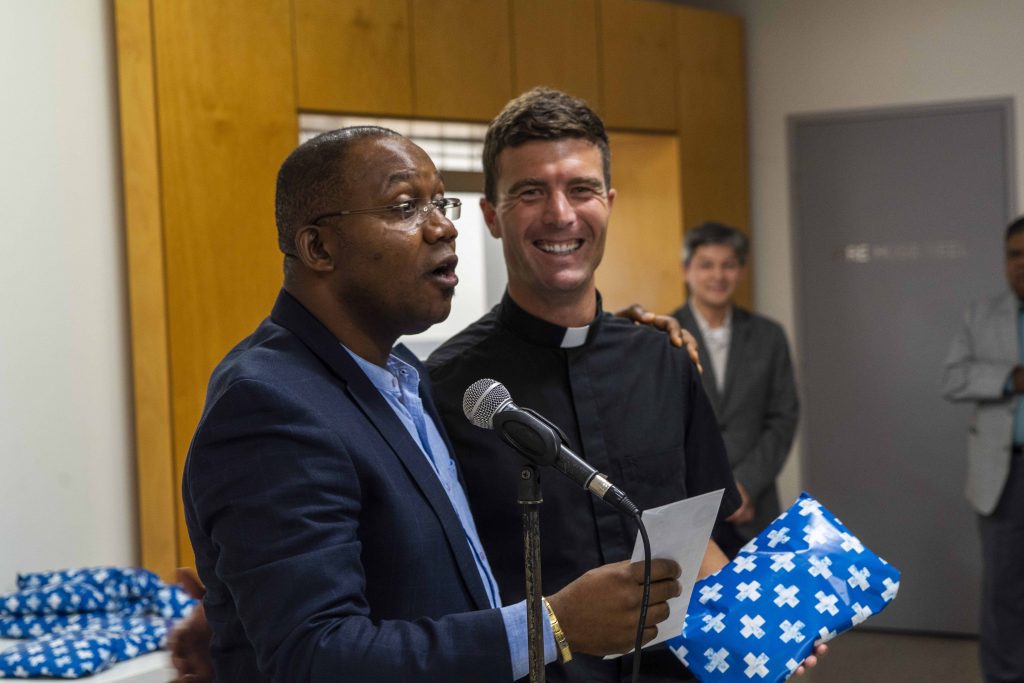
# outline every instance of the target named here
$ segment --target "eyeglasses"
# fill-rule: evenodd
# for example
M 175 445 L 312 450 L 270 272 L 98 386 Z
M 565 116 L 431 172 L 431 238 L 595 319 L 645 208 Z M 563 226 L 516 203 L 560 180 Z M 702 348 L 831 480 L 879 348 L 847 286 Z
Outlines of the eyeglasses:
M 416 227 L 429 216 L 432 211 L 436 209 L 445 217 L 450 220 L 457 220 L 461 214 L 461 200 L 454 198 L 441 198 L 433 200 L 410 200 L 397 204 L 386 206 L 333 212 L 322 214 L 311 221 L 314 225 L 324 218 L 367 213 L 391 213 L 396 219 L 409 222 L 408 227 L 412 228 Z

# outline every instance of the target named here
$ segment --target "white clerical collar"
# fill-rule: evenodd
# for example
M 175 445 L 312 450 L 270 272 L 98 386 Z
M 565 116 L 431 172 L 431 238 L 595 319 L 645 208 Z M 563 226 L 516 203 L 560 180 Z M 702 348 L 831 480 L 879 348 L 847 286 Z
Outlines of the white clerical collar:
M 587 340 L 590 326 L 589 324 L 581 327 L 569 327 L 565 329 L 565 333 L 560 344 L 560 348 L 575 348 L 584 345 Z

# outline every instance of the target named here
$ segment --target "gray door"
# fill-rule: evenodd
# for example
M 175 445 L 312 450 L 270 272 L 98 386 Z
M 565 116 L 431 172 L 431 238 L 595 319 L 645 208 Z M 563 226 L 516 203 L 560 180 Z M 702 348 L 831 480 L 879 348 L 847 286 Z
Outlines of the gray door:
M 963 494 L 968 406 L 947 404 L 938 393 L 942 362 L 967 301 L 1005 289 L 1002 273 L 1002 232 L 1012 213 L 1010 138 L 1012 110 L 1010 101 L 987 102 L 791 118 L 789 125 L 791 157 L 799 346 L 802 384 L 805 488 L 842 519 L 864 543 L 904 572 L 898 599 L 868 625 L 876 627 L 965 634 L 977 632 L 980 566 L 976 519 Z

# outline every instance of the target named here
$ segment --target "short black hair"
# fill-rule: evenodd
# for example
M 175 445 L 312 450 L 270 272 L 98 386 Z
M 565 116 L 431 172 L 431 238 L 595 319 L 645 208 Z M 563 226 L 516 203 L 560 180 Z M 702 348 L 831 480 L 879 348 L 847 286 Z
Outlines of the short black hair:
M 1019 233 L 1024 232 L 1024 215 L 1017 218 L 1008 225 L 1005 234 L 1005 241 L 1008 241 L 1010 238 Z
M 506 148 L 519 146 L 532 141 L 547 141 L 574 138 L 585 140 L 596 145 L 601 151 L 604 178 L 606 189 L 610 188 L 610 152 L 608 138 L 602 119 L 583 100 L 550 88 L 537 87 L 511 100 L 491 122 L 486 133 L 483 151 L 484 193 L 489 202 L 496 203 L 497 157 Z
M 278 172 L 276 184 L 275 211 L 279 249 L 287 256 L 294 256 L 294 241 L 297 231 L 318 215 L 341 208 L 333 204 L 345 189 L 341 185 L 347 159 L 347 153 L 352 143 L 359 140 L 394 136 L 401 137 L 398 132 L 378 126 L 354 126 L 322 133 L 299 145 L 283 162 Z
M 720 244 L 732 247 L 741 265 L 745 264 L 749 249 L 749 241 L 746 235 L 737 229 L 717 222 L 710 221 L 699 224 L 685 233 L 681 258 L 684 265 L 688 266 L 694 254 L 699 247 L 711 244 Z

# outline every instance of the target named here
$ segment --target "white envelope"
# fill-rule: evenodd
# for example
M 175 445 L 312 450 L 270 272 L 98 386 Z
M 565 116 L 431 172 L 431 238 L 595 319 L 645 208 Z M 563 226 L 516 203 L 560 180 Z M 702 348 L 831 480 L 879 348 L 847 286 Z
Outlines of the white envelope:
M 652 559 L 666 558 L 676 561 L 682 570 L 679 579 L 682 590 L 679 596 L 668 601 L 670 617 L 658 625 L 658 635 L 643 647 L 649 647 L 679 635 L 682 631 L 690 598 L 720 505 L 724 488 L 701 495 L 643 511 L 642 518 L 650 539 Z M 643 560 L 643 542 L 638 532 L 631 561 L 636 562 Z M 609 655 L 606 659 L 623 655 Z

